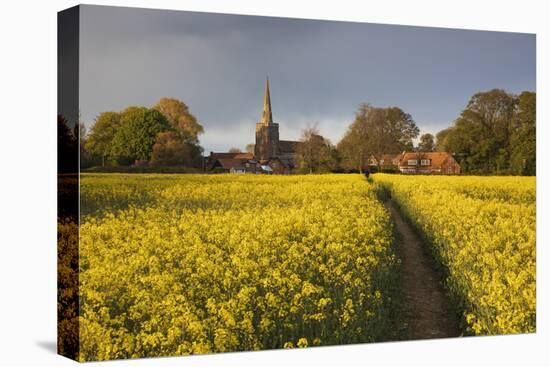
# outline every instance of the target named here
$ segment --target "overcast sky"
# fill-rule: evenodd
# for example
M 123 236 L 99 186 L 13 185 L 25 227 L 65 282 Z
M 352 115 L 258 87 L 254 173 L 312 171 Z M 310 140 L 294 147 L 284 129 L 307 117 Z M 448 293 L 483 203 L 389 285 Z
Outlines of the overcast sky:
M 80 113 L 87 126 L 91 126 L 101 111 L 118 111 L 130 105 L 152 106 L 163 96 L 178 98 L 186 103 L 206 130 L 200 139 L 205 151 L 222 151 L 234 146 L 244 149 L 245 145 L 254 142 L 255 124 L 261 117 L 265 79 L 269 75 L 274 122 L 280 123 L 280 139 L 297 140 L 303 127 L 316 124 L 324 136 L 337 143 L 351 122 L 360 103 L 367 102 L 380 107 L 397 106 L 410 113 L 422 132 L 435 133 L 451 124 L 474 93 L 498 87 L 517 94 L 524 90 L 535 91 L 535 35 L 526 34 L 325 21 L 93 6 L 82 6 L 81 17 L 80 92 Z

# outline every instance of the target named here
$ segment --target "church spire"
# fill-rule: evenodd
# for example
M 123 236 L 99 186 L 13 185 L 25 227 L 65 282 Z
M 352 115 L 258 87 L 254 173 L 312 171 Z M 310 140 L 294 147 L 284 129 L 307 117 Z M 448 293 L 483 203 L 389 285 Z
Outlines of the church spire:
M 269 90 L 269 82 L 267 77 L 266 80 L 266 84 L 264 102 L 263 114 L 261 122 L 265 124 L 269 124 L 273 123 L 271 107 L 270 95 Z

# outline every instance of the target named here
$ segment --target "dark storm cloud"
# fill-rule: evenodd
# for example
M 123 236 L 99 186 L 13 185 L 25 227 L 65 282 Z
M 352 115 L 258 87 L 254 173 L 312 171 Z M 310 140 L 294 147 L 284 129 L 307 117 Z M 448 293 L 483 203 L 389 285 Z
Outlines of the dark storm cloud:
M 322 133 L 337 142 L 351 121 L 359 103 L 368 102 L 380 106 L 396 105 L 411 113 L 422 130 L 435 132 L 449 125 L 458 115 L 473 93 L 497 87 L 513 92 L 535 89 L 535 35 L 472 31 L 261 17 L 108 7 L 84 6 L 82 11 L 81 32 L 81 115 L 89 126 L 100 111 L 119 110 L 129 105 L 151 105 L 165 95 L 184 100 L 206 128 L 201 141 L 206 150 L 219 150 L 234 146 L 242 147 L 254 139 L 254 123 L 260 118 L 265 77 L 269 75 L 275 121 L 281 124 L 281 138 L 298 138 L 301 129 L 308 124 L 318 123 Z

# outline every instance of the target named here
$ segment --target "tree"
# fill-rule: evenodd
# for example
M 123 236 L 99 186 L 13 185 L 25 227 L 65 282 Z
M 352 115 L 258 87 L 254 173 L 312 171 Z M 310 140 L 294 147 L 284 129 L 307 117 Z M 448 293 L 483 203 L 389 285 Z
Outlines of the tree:
M 482 173 L 486 174 L 491 173 L 501 174 L 509 171 L 509 158 L 511 149 L 510 138 L 517 102 L 517 98 L 513 95 L 507 93 L 503 90 L 495 89 L 490 91 L 477 93 L 473 96 L 446 136 L 446 148 L 458 158 L 464 172 Z
M 130 164 L 137 160 L 144 161 L 150 161 L 153 146 L 156 142 L 157 134 L 161 132 L 173 129 L 165 116 L 157 110 L 143 107 L 129 107 L 121 113 L 120 125 L 112 141 L 111 153 L 116 159 L 119 164 Z
M 421 136 L 418 148 L 419 151 L 425 152 L 429 152 L 433 151 L 435 147 L 434 141 L 434 137 L 431 133 L 426 133 Z
M 337 147 L 342 160 L 342 165 L 347 169 L 356 169 L 361 172 L 367 164 L 371 156 L 378 157 L 382 154 L 387 153 L 393 154 L 401 152 L 405 150 L 412 150 L 413 145 L 412 140 L 418 136 L 419 130 L 411 116 L 397 107 L 381 108 L 374 107 L 369 104 L 361 104 L 356 114 L 354 122 L 349 126 L 344 136 L 338 144 Z
M 375 137 L 379 137 L 386 145 L 378 148 L 377 156 L 383 153 L 399 153 L 405 150 L 412 150 L 413 146 L 413 140 L 419 135 L 419 129 L 416 124 L 411 115 L 396 107 L 384 108 L 385 112 L 385 119 L 381 127 Z
M 334 149 L 328 140 L 321 136 L 317 127 L 313 126 L 302 130 L 302 134 L 297 151 L 298 160 L 298 164 L 301 171 L 311 173 L 328 172 L 335 168 Z
M 518 98 L 518 106 L 514 123 L 510 144 L 512 148 L 511 150 L 510 163 L 512 173 L 522 175 L 536 175 L 536 93 L 530 92 L 522 92 Z
M 242 152 L 240 148 L 234 147 L 233 147 L 229 149 L 229 153 L 240 153 Z
M 450 130 L 451 132 L 452 127 L 450 127 L 439 131 L 436 135 L 436 139 L 435 150 L 443 152 L 443 151 L 447 151 L 447 140 Z
M 368 161 L 372 143 L 370 139 L 370 135 L 367 134 L 368 129 L 367 116 L 373 111 L 373 107 L 367 104 L 362 104 L 355 116 L 355 120 L 348 128 L 345 134 L 338 144 L 337 148 L 342 158 L 342 164 L 345 168 L 352 169 L 357 169 L 361 172 Z
M 170 166 L 181 165 L 188 166 L 192 164 L 192 145 L 184 142 L 178 132 L 174 131 L 164 131 L 159 133 L 158 133 L 152 149 L 151 164 L 155 166 Z
M 168 120 L 174 129 L 179 132 L 183 141 L 187 143 L 198 144 L 199 142 L 198 137 L 204 130 L 202 125 L 198 123 L 196 118 L 191 114 L 187 105 L 183 102 L 177 99 L 164 97 L 160 99 L 160 101 L 152 108 L 162 113 Z
M 79 148 L 80 168 L 86 168 L 94 165 L 95 163 L 94 157 L 91 154 L 86 147 L 87 146 L 88 136 L 86 127 L 83 121 L 79 121 L 77 130 L 75 126 L 75 133 L 77 134 L 79 143 Z
M 115 135 L 120 125 L 121 114 L 117 112 L 102 112 L 96 119 L 94 124 L 90 130 L 85 146 L 90 153 L 101 157 L 102 166 L 105 166 L 105 159 L 111 154 L 112 142 Z

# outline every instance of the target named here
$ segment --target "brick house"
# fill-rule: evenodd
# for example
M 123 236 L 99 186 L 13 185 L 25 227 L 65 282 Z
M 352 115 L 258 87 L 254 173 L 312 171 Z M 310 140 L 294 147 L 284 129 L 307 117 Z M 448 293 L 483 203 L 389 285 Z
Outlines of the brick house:
M 460 174 L 460 166 L 450 153 L 444 152 L 404 152 L 401 157 L 398 167 L 400 172 L 408 174 Z

